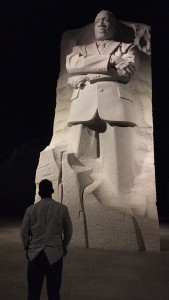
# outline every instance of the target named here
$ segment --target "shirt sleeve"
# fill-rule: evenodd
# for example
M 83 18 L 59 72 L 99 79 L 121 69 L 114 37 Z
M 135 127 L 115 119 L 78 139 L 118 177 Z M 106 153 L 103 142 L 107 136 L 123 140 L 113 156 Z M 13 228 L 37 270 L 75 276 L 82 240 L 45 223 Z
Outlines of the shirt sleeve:
M 63 246 L 66 250 L 70 242 L 72 235 L 73 231 L 71 219 L 69 214 L 68 209 L 66 206 L 65 209 L 63 217 Z
M 29 231 L 30 233 L 29 223 L 30 225 L 29 211 L 28 207 L 27 209 L 24 216 L 22 223 L 20 232 L 21 238 L 23 244 L 24 250 L 28 249 L 30 240 Z

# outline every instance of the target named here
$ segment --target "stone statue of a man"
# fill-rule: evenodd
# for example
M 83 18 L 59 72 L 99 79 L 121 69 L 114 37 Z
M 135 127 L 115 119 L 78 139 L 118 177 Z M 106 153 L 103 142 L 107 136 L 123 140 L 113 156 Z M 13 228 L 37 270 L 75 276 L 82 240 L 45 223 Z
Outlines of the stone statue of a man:
M 146 37 L 150 26 L 143 24 L 121 21 L 117 21 L 111 12 L 103 10 L 95 17 L 95 38 L 92 23 L 82 28 L 66 32 L 63 36 L 61 50 L 61 73 L 58 81 L 56 114 L 54 125 L 54 134 L 51 144 L 42 154 L 36 178 L 37 183 L 48 176 L 57 186 L 57 198 L 62 203 L 68 206 L 73 224 L 74 235 L 71 241 L 73 246 L 105 249 L 150 251 L 159 250 L 159 232 L 157 214 L 155 191 L 152 114 L 151 105 L 151 57 L 145 54 L 150 54 L 150 36 Z M 141 63 L 138 70 L 138 51 Z M 65 59 L 67 71 L 65 73 Z
M 95 34 L 96 42 L 88 45 L 78 45 L 74 47 L 72 53 L 67 56 L 66 61 L 66 66 L 67 70 L 71 75 L 68 82 L 74 89 L 68 121 L 68 125 L 83 123 L 87 125 L 94 124 L 105 121 L 112 126 L 135 126 L 136 123 L 135 116 L 132 109 L 132 101 L 125 90 L 125 85 L 131 78 L 138 64 L 138 53 L 134 44 L 128 44 L 113 40 L 115 35 L 116 30 L 117 20 L 111 12 L 103 10 L 96 16 L 95 23 Z

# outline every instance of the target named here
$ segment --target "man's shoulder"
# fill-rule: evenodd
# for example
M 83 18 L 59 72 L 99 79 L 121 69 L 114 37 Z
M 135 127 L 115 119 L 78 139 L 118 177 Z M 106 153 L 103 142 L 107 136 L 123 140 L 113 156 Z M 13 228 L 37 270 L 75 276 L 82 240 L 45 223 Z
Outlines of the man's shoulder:
M 27 213 L 31 212 L 32 210 L 38 202 L 36 203 L 35 203 L 27 207 L 26 212 Z
M 93 48 L 94 46 L 95 48 L 96 43 L 92 43 L 90 44 L 76 45 L 73 47 L 73 52 L 75 53 L 79 53 L 83 55 L 86 55 L 88 50 Z
M 44 203 L 48 203 L 47 202 L 43 202 L 46 200 L 41 200 L 29 206 L 26 210 L 27 213 L 31 213 L 32 211 L 37 210 L 35 209 L 44 205 Z M 51 204 L 53 207 L 57 207 L 60 210 L 64 212 L 64 211 L 68 209 L 67 206 L 51 198 L 52 199 L 49 199 Z
M 67 206 L 57 201 L 53 200 L 55 202 L 55 206 L 56 204 L 60 209 L 65 210 L 67 209 Z
M 62 215 L 67 214 L 68 210 L 68 207 L 65 205 L 57 201 L 53 200 L 53 204 L 58 212 L 59 210 L 61 214 Z
M 51 204 L 58 207 L 58 208 L 63 210 L 67 209 L 67 206 L 51 198 Z
M 60 208 L 65 209 L 67 208 L 67 206 L 59 202 L 52 198 L 49 198 L 45 200 L 43 199 L 41 199 L 41 200 L 37 202 L 33 205 L 31 206 L 36 206 L 37 204 L 37 206 L 42 204 L 43 205 L 45 203 L 51 203 L 52 205 L 57 206 Z
M 88 45 L 83 44 L 85 45 L 75 45 L 73 48 L 73 52 L 79 54 L 79 53 L 83 55 L 87 54 L 86 53 L 86 46 Z

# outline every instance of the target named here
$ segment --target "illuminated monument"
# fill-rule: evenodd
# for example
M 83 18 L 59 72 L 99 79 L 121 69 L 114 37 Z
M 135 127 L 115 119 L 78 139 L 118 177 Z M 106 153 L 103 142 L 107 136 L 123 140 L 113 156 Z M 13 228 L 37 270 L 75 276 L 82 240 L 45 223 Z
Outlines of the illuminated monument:
M 150 29 L 147 25 L 117 21 L 113 14 L 107 11 L 102 11 L 96 16 L 95 23 L 81 29 L 65 32 L 62 39 L 61 52 L 61 69 L 57 87 L 57 102 L 55 116 L 53 136 L 51 143 L 41 154 L 36 176 L 36 183 L 45 178 L 51 179 L 55 188 L 54 198 L 68 206 L 73 224 L 74 232 L 71 246 L 95 248 L 135 250 L 145 251 L 159 250 L 159 230 L 156 203 L 153 142 L 152 108 L 151 103 L 151 67 L 150 44 Z

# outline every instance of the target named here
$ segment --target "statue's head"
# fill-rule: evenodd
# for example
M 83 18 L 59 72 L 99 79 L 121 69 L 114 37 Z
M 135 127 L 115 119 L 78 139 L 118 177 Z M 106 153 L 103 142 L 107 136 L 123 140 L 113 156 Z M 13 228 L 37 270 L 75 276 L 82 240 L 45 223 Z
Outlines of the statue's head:
M 105 10 L 101 10 L 97 15 L 95 19 L 95 34 L 96 40 L 109 40 L 113 39 L 114 35 L 115 35 L 116 25 L 117 21 L 113 13 L 109 11 Z

